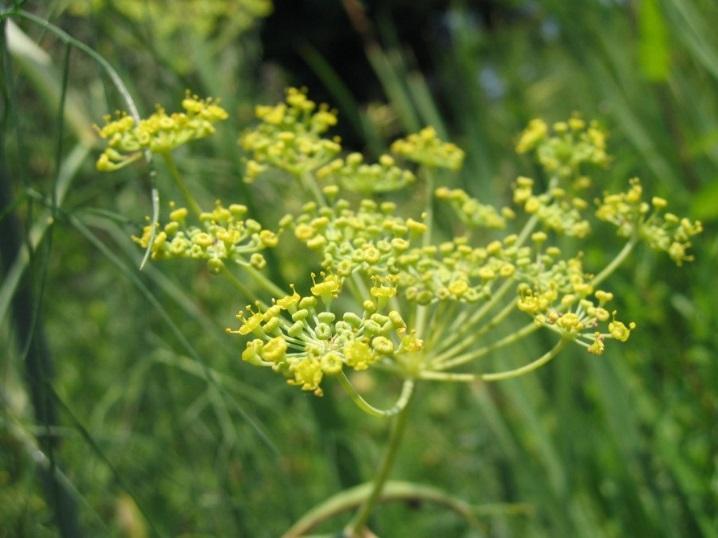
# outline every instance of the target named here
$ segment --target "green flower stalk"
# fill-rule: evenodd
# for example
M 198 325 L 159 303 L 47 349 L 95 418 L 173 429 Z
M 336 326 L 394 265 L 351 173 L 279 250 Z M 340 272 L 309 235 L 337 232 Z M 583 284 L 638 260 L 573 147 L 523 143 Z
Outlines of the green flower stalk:
M 521 176 L 512 181 L 511 206 L 497 209 L 459 189 L 437 184 L 439 170 L 458 171 L 465 157 L 460 147 L 442 140 L 431 126 L 394 142 L 388 155 L 369 165 L 358 152 L 341 157 L 341 141 L 327 133 L 337 122 L 336 112 L 309 99 L 304 90 L 289 88 L 284 103 L 257 107 L 258 124 L 241 135 L 240 144 L 246 152 L 245 181 L 253 182 L 271 168 L 297 179 L 288 188 L 298 188 L 307 201 L 299 210 L 284 217 L 274 231 L 247 217 L 245 206 L 216 204 L 214 211 L 197 213 L 199 224 L 187 225 L 188 210 L 172 207 L 168 224 L 147 226 L 136 242 L 151 250 L 153 259 L 190 258 L 205 260 L 210 272 L 227 276 L 234 282 L 253 282 L 272 296 L 261 300 L 244 284 L 237 286 L 250 300 L 237 314 L 239 325 L 226 331 L 239 338 L 242 361 L 278 374 L 290 385 L 320 397 L 332 384 L 342 388 L 359 409 L 374 417 L 397 417 L 389 445 L 372 486 L 344 535 L 361 536 L 395 460 L 416 384 L 434 382 L 497 382 L 526 375 L 550 363 L 573 343 L 592 355 L 603 355 L 611 344 L 626 343 L 637 324 L 620 319 L 604 282 L 632 253 L 639 242 L 666 253 L 679 265 L 691 261 L 691 240 L 703 230 L 700 223 L 665 212 L 667 202 L 660 197 L 645 201 L 639 179 L 631 179 L 627 192 L 601 195 L 591 207 L 592 170 L 610 165 L 605 132 L 597 122 L 587 122 L 577 115 L 550 126 L 542 120 L 533 120 L 519 137 L 516 152 L 533 156 L 543 171 L 545 189 L 533 178 Z M 179 143 L 211 134 L 215 120 L 224 119 L 216 104 L 188 97 L 187 114 L 174 120 L 160 112 L 139 126 L 122 117 L 104 127 L 109 146 L 101 158 L 107 170 L 123 166 L 144 148 L 168 152 Z M 263 275 L 262 249 L 276 247 L 280 233 L 287 231 L 284 239 L 298 241 L 323 269 L 306 290 L 286 292 Z M 519 367 L 487 373 L 476 366 L 480 359 L 514 344 L 541 329 L 556 335 L 551 349 Z M 605 267 L 586 269 L 580 249 L 569 246 L 590 236 L 596 221 L 614 224 L 625 245 Z M 372 404 L 351 383 L 354 372 L 382 370 L 402 381 L 394 405 L 383 409 Z M 405 216 L 402 203 L 378 200 L 377 193 L 404 189 L 416 185 L 424 192 L 423 213 Z M 446 204 L 455 212 L 460 233 L 438 241 L 432 214 L 433 201 Z M 524 318 L 525 324 L 516 331 L 509 321 Z M 144 127 L 168 123 L 160 129 Z

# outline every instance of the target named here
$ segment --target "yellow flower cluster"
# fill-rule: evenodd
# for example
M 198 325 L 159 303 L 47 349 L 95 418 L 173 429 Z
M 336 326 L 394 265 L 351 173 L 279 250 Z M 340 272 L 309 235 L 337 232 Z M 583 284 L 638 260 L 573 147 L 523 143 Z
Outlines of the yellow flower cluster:
M 319 207 L 313 202 L 305 205 L 301 214 L 292 220 L 295 236 L 310 248 L 319 252 L 322 258 L 322 267 L 327 271 L 345 276 L 359 270 L 369 275 L 386 275 L 395 273 L 399 270 L 396 265 L 399 256 L 410 248 L 412 239 L 417 238 L 426 232 L 426 226 L 421 222 L 396 216 L 396 204 L 388 201 L 380 204 L 368 199 L 362 200 L 357 209 L 352 209 L 350 203 L 345 200 L 339 199 L 330 207 Z
M 403 356 L 420 350 L 423 343 L 407 330 L 405 321 L 397 311 L 386 311 L 386 301 L 380 300 L 391 293 L 390 287 L 378 286 L 372 289 L 373 300 L 364 301 L 360 315 L 348 310 L 337 316 L 330 308 L 332 302 L 342 291 L 343 282 L 340 276 L 322 274 L 322 279 L 313 283 L 310 295 L 302 296 L 296 292 L 275 300 L 269 308 L 257 303 L 255 309 L 248 307 L 236 316 L 242 323 L 237 330 L 227 329 L 227 333 L 255 337 L 246 343 L 241 359 L 257 366 L 269 367 L 283 375 L 289 384 L 321 396 L 323 392 L 320 385 L 325 377 L 340 374 L 345 367 L 358 371 L 366 369 L 377 361 L 401 362 Z
M 586 123 L 579 115 L 574 115 L 571 119 L 554 123 L 551 129 L 542 119 L 533 119 L 521 134 L 516 146 L 516 152 L 521 153 L 535 152 L 538 161 L 550 177 L 566 178 L 576 177 L 584 164 L 599 165 L 606 165 L 609 160 L 606 150 L 606 134 L 597 122 Z
M 534 180 L 526 177 L 518 177 L 514 185 L 513 202 L 521 206 L 526 213 L 536 216 L 545 227 L 559 234 L 581 238 L 589 234 L 591 230 L 590 223 L 583 217 L 582 213 L 588 206 L 586 200 L 579 196 L 575 196 L 570 192 L 574 189 L 567 189 L 557 186 L 550 187 L 547 191 L 536 195 L 533 190 Z M 588 179 L 584 178 L 586 187 L 590 183 Z M 582 185 L 579 181 L 574 183 Z
M 469 235 L 434 243 L 431 204 L 418 220 L 399 216 L 395 202 L 364 199 L 355 204 L 337 197 L 340 187 L 363 195 L 391 191 L 415 182 L 414 174 L 398 167 L 393 157 L 385 155 L 372 165 L 356 152 L 339 159 L 340 143 L 324 136 L 337 120 L 335 112 L 308 99 L 304 90 L 289 88 L 284 103 L 256 108 L 259 125 L 242 135 L 240 143 L 249 154 L 245 179 L 251 181 L 270 166 L 294 174 L 316 199 L 280 221 L 279 230 L 291 229 L 295 239 L 317 253 L 324 271 L 304 297 L 296 292 L 239 312 L 240 327 L 227 332 L 248 337 L 241 358 L 254 365 L 272 368 L 301 389 L 321 395 L 323 379 L 348 369 L 363 370 L 381 361 L 407 378 L 441 379 L 442 370 L 462 364 L 529 334 L 521 329 L 487 346 L 472 350 L 478 338 L 518 311 L 530 315 L 536 323 L 596 354 L 603 354 L 607 340 L 626 341 L 636 324 L 620 322 L 606 306 L 612 299 L 612 293 L 595 289 L 625 258 L 639 237 L 653 247 L 667 252 L 678 264 L 693 258 L 687 253 L 693 236 L 701 232 L 701 224 L 664 212 L 666 201 L 660 198 L 644 201 L 641 183 L 632 179 L 628 192 L 604 195 L 598 203 L 597 218 L 617 225 L 619 234 L 630 242 L 596 278 L 584 272 L 580 256 L 565 256 L 555 244 L 557 234 L 582 238 L 591 233 L 585 191 L 592 185 L 584 167 L 608 163 L 604 133 L 596 123 L 587 124 L 578 116 L 551 126 L 534 119 L 518 140 L 517 151 L 532 153 L 546 172 L 547 187 L 539 191 L 533 179 L 519 176 L 513 185 L 513 202 L 528 215 L 520 233 L 503 232 L 499 239 L 474 241 Z M 278 235 L 246 216 L 245 206 L 217 204 L 213 212 L 201 213 L 199 226 L 186 226 L 187 209 L 174 209 L 166 226 L 147 226 L 137 243 L 152 250 L 153 258 L 192 258 L 206 260 L 211 271 L 220 272 L 228 259 L 244 267 L 260 268 L 266 263 L 260 252 L 277 244 Z M 168 124 L 167 130 L 142 128 L 124 117 L 105 126 L 103 134 L 110 142 L 105 158 L 117 167 L 145 148 L 167 152 L 183 139 L 169 136 L 174 117 L 159 112 L 153 123 Z M 465 154 L 456 146 L 439 139 L 434 129 L 428 128 L 393 143 L 392 153 L 426 167 L 460 168 Z M 467 191 L 440 186 L 431 194 L 448 203 L 467 228 L 505 229 L 516 215 L 509 207 L 499 210 L 468 195 Z M 209 131 L 222 114 L 206 112 L 216 104 L 188 97 L 183 104 L 187 114 L 210 123 L 187 134 L 189 140 Z M 277 287 L 256 271 L 248 273 L 268 290 Z M 322 194 L 315 179 L 327 181 Z M 472 374 L 459 374 L 454 379 L 472 379 Z M 426 335 L 426 345 L 416 334 Z
M 227 119 L 228 114 L 217 102 L 211 99 L 202 100 L 188 93 L 182 102 L 183 112 L 168 114 L 160 106 L 151 116 L 136 123 L 133 118 L 125 114 L 120 114 L 114 119 L 110 116 L 105 116 L 105 126 L 98 128 L 99 136 L 107 141 L 107 146 L 97 161 L 97 169 L 104 172 L 117 170 L 140 158 L 143 151 L 148 150 L 155 153 L 168 153 L 177 147 L 193 140 L 204 138 L 215 132 L 215 122 Z
M 625 342 L 636 325 L 632 321 L 627 325 L 615 319 L 616 312 L 609 313 L 605 306 L 613 297 L 612 293 L 601 290 L 594 292 L 590 275 L 584 274 L 580 258 L 564 260 L 556 259 L 560 252 L 554 247 L 550 247 L 540 263 L 534 264 L 534 268 L 545 267 L 517 287 L 518 309 L 531 315 L 537 324 L 548 328 L 560 334 L 565 338 L 570 338 L 593 354 L 599 355 L 604 352 L 606 338 Z
M 404 138 L 394 141 L 391 147 L 392 153 L 430 168 L 446 168 L 452 170 L 459 170 L 463 164 L 464 152 L 455 144 L 441 140 L 433 127 L 427 127 L 416 133 L 411 134 Z
M 681 218 L 672 213 L 666 213 L 667 202 L 664 198 L 653 197 L 650 203 L 643 199 L 643 188 L 638 178 L 632 178 L 628 191 L 614 194 L 605 194 L 598 204 L 596 215 L 600 220 L 612 223 L 617 227 L 618 234 L 623 237 L 639 237 L 645 240 L 651 248 L 667 252 L 677 265 L 693 259 L 687 252 L 691 245 L 691 238 L 703 231 L 701 221 L 692 221 L 687 218 Z
M 329 139 L 323 137 L 327 130 L 338 122 L 336 114 L 326 104 L 319 105 L 307 98 L 305 89 L 289 88 L 286 93 L 285 102 L 272 106 L 257 106 L 255 115 L 261 122 L 258 126 L 244 133 L 240 139 L 240 146 L 252 156 L 246 162 L 245 181 L 252 182 L 270 166 L 283 170 L 297 176 L 310 172 L 326 164 L 336 156 L 341 149 L 338 139 Z
M 201 226 L 187 226 L 186 221 L 189 211 L 185 208 L 176 208 L 172 205 L 168 223 L 163 226 L 157 225 L 151 253 L 153 259 L 187 258 L 207 261 L 207 266 L 212 273 L 219 273 L 224 267 L 224 261 L 229 260 L 239 264 L 250 264 L 257 268 L 262 268 L 266 262 L 260 251 L 275 246 L 278 242 L 277 234 L 269 230 L 263 229 L 257 221 L 245 218 L 247 211 L 246 206 L 235 204 L 225 207 L 218 201 L 212 212 L 202 212 L 199 218 Z M 149 248 L 154 226 L 150 225 L 145 227 L 141 236 L 132 238 L 143 248 Z
M 416 178 L 412 172 L 396 166 L 395 160 L 390 155 L 382 155 L 378 163 L 370 164 L 364 162 L 363 154 L 358 153 L 351 153 L 345 158 L 336 159 L 318 170 L 315 175 L 321 180 L 329 180 L 339 184 L 347 190 L 365 195 L 398 190 L 414 182 Z
M 491 295 L 497 283 L 514 277 L 520 265 L 531 264 L 530 248 L 516 246 L 517 236 L 512 234 L 499 241 L 492 241 L 484 247 L 473 247 L 468 244 L 468 238 L 461 237 L 436 245 L 431 245 L 415 248 L 399 257 L 398 264 L 401 270 L 398 276 L 398 284 L 407 300 L 424 305 L 442 301 L 455 301 L 473 303 L 488 299 Z
M 512 219 L 516 216 L 510 208 L 503 208 L 500 212 L 491 205 L 483 204 L 478 200 L 469 196 L 463 189 L 450 189 L 446 187 L 440 187 L 435 190 L 435 195 L 438 199 L 449 203 L 459 217 L 461 221 L 470 227 L 478 227 L 496 229 L 505 229 L 507 219 Z

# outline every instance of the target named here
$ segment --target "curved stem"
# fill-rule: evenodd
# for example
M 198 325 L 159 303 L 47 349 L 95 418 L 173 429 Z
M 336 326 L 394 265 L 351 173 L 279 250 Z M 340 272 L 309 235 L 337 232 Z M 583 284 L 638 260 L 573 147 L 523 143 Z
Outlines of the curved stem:
M 622 249 L 616 256 L 599 274 L 595 276 L 591 283 L 593 287 L 597 286 L 617 269 L 625 260 L 638 242 L 638 238 L 633 237 L 626 243 Z
M 199 217 L 202 212 L 200 207 L 186 183 L 182 175 L 177 168 L 175 160 L 170 152 L 165 152 L 161 154 L 167 168 L 171 176 L 184 198 L 191 211 L 198 217 Z
M 478 524 L 476 515 L 492 515 L 496 514 L 517 515 L 531 515 L 532 507 L 526 504 L 507 504 L 473 505 L 433 487 L 401 481 L 388 481 L 380 498 L 380 502 L 403 501 L 415 501 L 431 503 L 446 507 L 465 519 L 469 525 L 474 526 Z M 281 538 L 298 538 L 306 535 L 321 524 L 342 513 L 357 507 L 370 493 L 371 483 L 365 483 L 342 492 L 327 500 L 308 512 L 287 531 L 283 534 Z
M 388 446 L 375 476 L 369 496 L 364 500 L 355 516 L 345 530 L 345 535 L 350 538 L 359 538 L 373 509 L 381 496 L 390 472 L 394 464 L 400 443 L 406 427 L 408 417 L 409 403 L 413 394 L 413 390 L 409 395 L 405 406 L 398 414 L 392 427 Z
M 481 381 L 488 382 L 493 382 L 517 378 L 532 372 L 545 365 L 556 357 L 560 352 L 570 341 L 563 337 L 556 345 L 543 355 L 534 361 L 521 367 L 501 372 L 485 374 L 475 374 L 443 372 L 429 371 L 420 373 L 419 378 L 429 380 L 467 382 Z
M 400 395 L 396 402 L 392 407 L 385 410 L 376 407 L 368 403 L 356 390 L 344 372 L 342 371 L 339 376 L 339 380 L 341 384 L 353 401 L 360 409 L 370 415 L 384 418 L 393 416 L 398 414 L 405 408 L 409 401 L 413 392 L 414 384 L 414 380 L 406 380 L 403 385 Z

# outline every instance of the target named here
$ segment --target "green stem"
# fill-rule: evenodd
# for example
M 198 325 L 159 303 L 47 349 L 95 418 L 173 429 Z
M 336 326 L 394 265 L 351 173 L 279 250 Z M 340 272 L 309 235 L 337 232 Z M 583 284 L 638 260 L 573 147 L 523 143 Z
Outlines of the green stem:
M 202 212 L 200 207 L 193 195 L 189 189 L 177 167 L 174 159 L 170 152 L 165 152 L 161 154 L 169 172 L 176 185 L 181 192 L 187 204 L 193 213 L 198 217 L 200 216 Z
M 435 363 L 435 369 L 445 370 L 471 361 L 479 358 L 497 349 L 499 349 L 513 343 L 538 330 L 540 326 L 533 322 L 531 322 L 520 329 L 493 343 L 465 354 L 456 356 L 452 359 L 439 363 Z
M 536 370 L 545 365 L 556 357 L 560 352 L 571 340 L 562 338 L 553 348 L 534 361 L 524 366 L 514 369 L 501 372 L 486 374 L 472 374 L 430 371 L 420 373 L 419 378 L 427 380 L 469 382 L 477 381 L 492 382 L 511 379 L 523 376 Z
M 362 304 L 365 299 L 370 298 L 370 293 L 361 275 L 358 271 L 354 271 L 351 276 L 351 280 L 355 285 L 359 294 L 357 300 L 358 304 Z
M 285 291 L 248 263 L 244 263 L 240 265 L 260 286 L 273 296 L 277 298 L 280 298 L 288 294 Z
M 473 331 L 470 337 L 466 336 L 462 342 L 444 351 L 434 359 L 434 363 L 440 363 L 463 351 L 468 348 L 482 336 L 505 320 L 513 311 L 518 301 L 514 300 L 509 303 L 486 324 L 480 328 Z M 462 335 L 466 331 L 461 331 Z
M 225 266 L 223 269 L 222 274 L 231 282 L 234 287 L 248 299 L 251 300 L 253 299 L 253 295 L 249 289 Z
M 432 328 L 431 335 L 426 339 L 425 344 L 427 349 L 432 349 L 439 348 L 447 334 L 451 334 L 453 325 L 450 322 L 456 318 L 457 303 L 453 301 L 441 301 L 434 310 L 432 318 L 430 322 Z
M 298 179 L 304 188 L 312 193 L 318 204 L 323 207 L 326 207 L 327 205 L 326 201 L 312 173 L 310 172 L 304 172 L 298 175 Z
M 522 245 L 526 240 L 537 224 L 538 222 L 538 215 L 533 215 L 526 223 L 520 233 L 515 246 L 518 247 Z
M 388 446 L 375 476 L 370 494 L 364 501 L 354 517 L 345 530 L 345 535 L 350 538 L 359 538 L 373 509 L 380 498 L 391 470 L 394 464 L 401 440 L 405 431 L 408 417 L 409 403 L 413 394 L 413 391 L 407 399 L 407 403 L 397 416 L 392 427 Z
M 399 414 L 406 406 L 410 400 L 414 388 L 414 384 L 413 380 L 406 380 L 403 385 L 400 395 L 395 404 L 390 408 L 384 410 L 376 407 L 368 403 L 356 390 L 344 372 L 339 375 L 339 380 L 341 384 L 353 401 L 361 410 L 372 416 L 386 418 Z
M 599 274 L 595 276 L 591 283 L 594 288 L 611 275 L 625 260 L 629 255 L 637 243 L 639 238 L 633 237 L 626 243 L 622 249 L 616 256 Z
M 380 498 L 380 502 L 402 501 L 413 501 L 431 503 L 448 508 L 465 519 L 470 526 L 475 527 L 479 524 L 475 515 L 493 515 L 497 514 L 508 515 L 529 515 L 532 511 L 530 505 L 522 504 L 504 504 L 472 505 L 460 499 L 432 487 L 407 482 L 395 481 L 388 481 Z M 308 512 L 285 533 L 281 538 L 298 538 L 306 536 L 314 529 L 323 523 L 345 512 L 355 508 L 370 494 L 371 483 L 365 483 L 342 492 L 328 499 Z
M 457 340 L 461 338 L 477 323 L 483 319 L 486 315 L 504 296 L 510 290 L 514 280 L 511 278 L 502 284 L 490 300 L 477 310 L 470 316 L 456 322 L 461 325 L 461 328 L 454 331 L 443 341 L 439 350 L 445 350 L 454 344 Z M 513 302 L 508 304 L 513 306 Z

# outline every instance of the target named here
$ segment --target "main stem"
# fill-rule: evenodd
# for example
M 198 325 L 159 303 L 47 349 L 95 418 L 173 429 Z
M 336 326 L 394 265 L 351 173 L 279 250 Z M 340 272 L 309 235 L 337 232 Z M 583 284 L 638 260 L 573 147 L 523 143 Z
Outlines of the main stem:
M 352 520 L 345 530 L 345 536 L 348 538 L 360 538 L 370 515 L 373 509 L 380 498 L 385 484 L 393 467 L 403 435 L 405 431 L 408 417 L 411 400 L 413 394 L 412 392 L 406 405 L 396 417 L 393 424 L 388 445 L 373 482 L 371 493 L 369 495 L 362 504 Z

